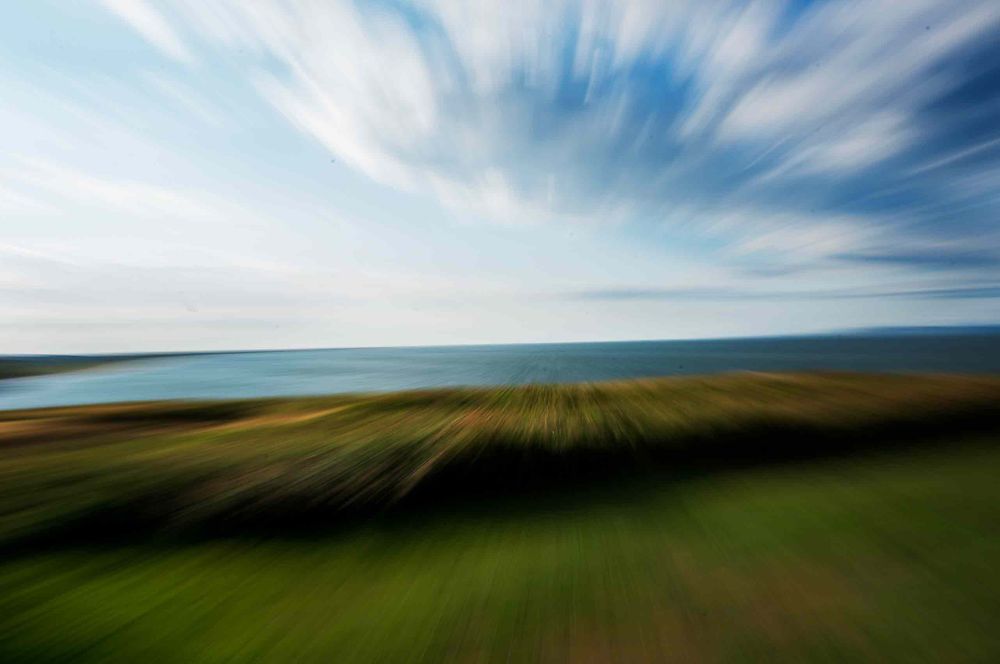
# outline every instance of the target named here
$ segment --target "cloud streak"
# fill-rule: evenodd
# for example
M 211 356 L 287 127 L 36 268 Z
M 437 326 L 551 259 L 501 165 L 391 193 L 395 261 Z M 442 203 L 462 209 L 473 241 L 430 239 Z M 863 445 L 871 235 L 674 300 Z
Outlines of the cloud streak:
M 153 5 L 145 0 L 101 0 L 106 8 L 134 29 L 137 33 L 171 58 L 183 63 L 191 63 L 193 58 L 187 47 L 163 15 L 155 9 Z
M 657 301 L 680 302 L 766 301 L 770 302 L 813 301 L 831 300 L 900 298 L 921 300 L 952 299 L 1000 299 L 1000 284 L 984 286 L 963 286 L 948 288 L 910 288 L 894 290 L 882 289 L 837 289 L 800 291 L 705 287 L 648 289 L 640 288 L 600 289 L 575 292 L 559 296 L 571 300 L 621 302 L 653 302 Z
M 431 195 L 463 213 L 507 223 L 607 219 L 670 224 L 679 209 L 687 212 L 686 234 L 710 233 L 720 216 L 749 208 L 769 211 L 731 235 L 734 243 L 747 235 L 766 234 L 774 219 L 798 218 L 792 234 L 823 233 L 824 218 L 850 213 L 865 226 L 893 230 L 899 217 L 909 218 L 904 232 L 933 238 L 962 231 L 925 211 L 928 204 L 949 205 L 962 185 L 941 171 L 994 145 L 997 138 L 962 130 L 961 121 L 933 116 L 932 107 L 977 72 L 976 63 L 1000 53 L 988 40 L 1000 24 L 1000 6 L 988 1 L 823 3 L 635 2 L 509 0 L 471 4 L 444 0 L 383 3 L 254 2 L 177 0 L 165 4 L 194 44 L 239 60 L 265 102 L 348 164 L 382 183 Z M 112 8 L 171 58 L 189 51 L 145 3 L 117 0 Z M 997 204 L 981 197 L 982 209 L 966 215 L 973 227 L 997 212 Z M 933 191 L 924 186 L 934 170 Z

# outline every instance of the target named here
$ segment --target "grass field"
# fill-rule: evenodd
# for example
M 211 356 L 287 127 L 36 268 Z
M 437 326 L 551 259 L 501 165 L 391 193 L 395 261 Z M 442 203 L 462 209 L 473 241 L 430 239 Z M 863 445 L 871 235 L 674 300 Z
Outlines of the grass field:
M 790 661 L 997 661 L 1000 657 L 1000 570 L 1000 379 L 961 377 L 749 374 L 589 385 L 438 391 L 289 400 L 143 404 L 0 412 L 0 661 L 135 661 L 497 662 Z

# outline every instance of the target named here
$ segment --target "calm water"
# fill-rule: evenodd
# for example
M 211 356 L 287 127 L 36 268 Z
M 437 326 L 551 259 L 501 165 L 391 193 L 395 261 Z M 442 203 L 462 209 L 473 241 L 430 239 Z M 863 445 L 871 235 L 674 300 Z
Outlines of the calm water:
M 1000 334 L 974 335 L 862 336 L 499 346 L 309 350 L 171 356 L 110 365 L 99 369 L 0 382 L 0 409 L 155 399 L 254 397 L 396 390 L 425 387 L 587 381 L 648 376 L 709 373 L 746 370 L 777 371 L 820 369 L 871 371 L 918 371 L 1000 373 Z

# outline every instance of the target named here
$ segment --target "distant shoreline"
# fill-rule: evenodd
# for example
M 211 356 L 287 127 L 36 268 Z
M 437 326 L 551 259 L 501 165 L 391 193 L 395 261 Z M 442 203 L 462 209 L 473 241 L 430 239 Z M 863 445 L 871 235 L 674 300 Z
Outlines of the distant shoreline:
M 163 357 L 161 354 L 117 355 L 50 355 L 28 356 L 0 356 L 0 381 L 39 376 L 60 373 L 77 372 L 101 367 L 107 365 Z
M 965 334 L 853 334 L 769 338 L 537 344 L 307 350 L 119 354 L 109 355 L 0 356 L 1 389 L 0 410 L 34 407 L 131 401 L 305 396 L 445 387 L 572 383 L 679 375 L 705 375 L 735 372 L 844 371 L 878 373 L 931 373 L 1000 375 L 1000 335 L 977 328 Z
M 103 364 L 134 360 L 192 356 L 265 353 L 330 351 L 345 350 L 403 350 L 502 347 L 576 346 L 620 344 L 725 342 L 729 341 L 761 341 L 863 337 L 878 338 L 893 337 L 946 336 L 992 337 L 1000 335 L 1000 324 L 994 325 L 904 326 L 859 328 L 822 332 L 743 336 L 590 340 L 503 342 L 481 342 L 438 344 L 351 346 L 314 346 L 283 348 L 248 348 L 238 349 L 117 352 L 95 353 L 36 353 L 0 354 L 0 379 L 12 377 L 4 374 L 9 365 L 29 366 L 36 363 L 41 370 L 27 375 L 33 375 L 77 370 L 74 365 L 86 368 Z M 52 366 L 52 370 L 46 370 L 45 365 Z

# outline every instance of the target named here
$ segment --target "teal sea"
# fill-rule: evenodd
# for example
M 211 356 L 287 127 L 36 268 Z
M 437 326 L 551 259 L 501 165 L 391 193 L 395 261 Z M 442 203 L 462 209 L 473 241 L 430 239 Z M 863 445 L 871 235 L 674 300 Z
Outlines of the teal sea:
M 167 399 L 203 399 L 282 396 L 381 391 L 450 386 L 486 386 L 512 384 L 572 382 L 741 371 L 787 371 L 816 370 L 904 372 L 1000 373 L 1000 333 L 994 331 L 963 334 L 924 334 L 882 333 L 827 336 L 708 340 L 304 350 L 164 355 L 114 363 L 83 371 L 0 381 L 0 410 L 76 404 Z

